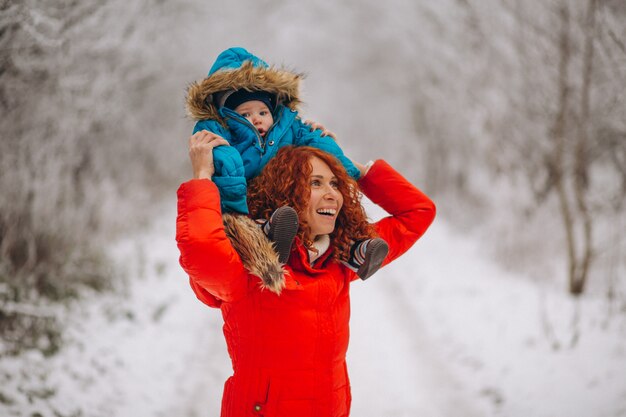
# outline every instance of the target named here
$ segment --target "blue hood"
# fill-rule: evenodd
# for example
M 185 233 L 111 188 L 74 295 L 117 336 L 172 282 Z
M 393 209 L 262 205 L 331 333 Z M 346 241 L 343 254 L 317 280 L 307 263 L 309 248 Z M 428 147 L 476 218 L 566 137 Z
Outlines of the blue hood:
M 215 73 L 216 71 L 228 69 L 237 69 L 241 67 L 244 62 L 249 61 L 252 63 L 253 67 L 267 68 L 269 67 L 267 63 L 249 52 L 245 49 L 240 47 L 232 47 L 220 53 L 208 74 L 209 77 Z
M 232 47 L 220 53 L 211 68 L 207 77 L 190 85 L 187 93 L 186 106 L 188 115 L 195 120 L 215 120 L 225 125 L 224 121 L 219 112 L 218 99 L 223 92 L 244 89 L 251 91 L 265 91 L 276 96 L 276 102 L 296 112 L 300 103 L 299 94 L 299 84 L 304 75 L 288 70 L 270 66 L 263 60 L 241 47 Z

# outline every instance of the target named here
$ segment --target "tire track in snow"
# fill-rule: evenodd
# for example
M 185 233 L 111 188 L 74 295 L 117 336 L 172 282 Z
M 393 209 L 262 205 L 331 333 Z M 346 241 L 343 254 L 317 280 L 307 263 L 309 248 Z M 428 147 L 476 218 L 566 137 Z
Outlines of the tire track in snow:
M 363 283 L 354 282 L 352 290 L 352 335 L 348 356 L 349 368 L 353 389 L 353 416 L 408 416 L 451 417 L 461 415 L 468 417 L 480 416 L 468 392 L 452 375 L 422 321 L 411 304 L 419 301 L 413 299 L 402 283 L 408 279 L 420 279 L 414 276 L 408 276 L 411 264 L 409 259 L 400 259 Z

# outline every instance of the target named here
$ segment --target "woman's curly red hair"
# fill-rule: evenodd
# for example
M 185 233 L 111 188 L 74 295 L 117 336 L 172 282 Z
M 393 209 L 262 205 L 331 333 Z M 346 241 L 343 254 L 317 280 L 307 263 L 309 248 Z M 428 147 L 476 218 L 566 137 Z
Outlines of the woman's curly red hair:
M 275 157 L 270 160 L 259 175 L 250 182 L 248 189 L 248 204 L 251 217 L 257 219 L 268 219 L 277 208 L 287 205 L 295 209 L 301 219 L 298 235 L 307 248 L 313 250 L 309 224 L 301 217 L 310 202 L 310 176 L 312 172 L 311 158 L 316 157 L 326 163 L 337 179 L 338 189 L 343 197 L 343 205 L 338 215 L 334 231 L 330 235 L 334 259 L 347 261 L 352 242 L 377 236 L 374 228 L 368 221 L 361 203 L 361 198 L 356 181 L 349 176 L 344 168 L 334 156 L 317 148 L 302 146 L 287 146 L 280 149 Z

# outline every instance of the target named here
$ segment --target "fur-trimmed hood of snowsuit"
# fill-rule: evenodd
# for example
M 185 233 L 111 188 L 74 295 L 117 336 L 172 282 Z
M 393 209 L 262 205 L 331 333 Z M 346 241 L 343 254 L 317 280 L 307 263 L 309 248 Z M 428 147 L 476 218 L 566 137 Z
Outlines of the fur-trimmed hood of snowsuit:
M 337 157 L 352 177 L 358 180 L 360 172 L 332 138 L 323 136 L 320 130 L 313 130 L 301 121 L 297 109 L 300 103 L 299 92 L 299 82 L 303 78 L 302 74 L 283 69 L 268 66 L 264 61 L 242 48 L 237 47 L 224 50 L 217 58 L 206 78 L 190 85 L 187 97 L 187 110 L 190 116 L 195 119 L 194 133 L 204 130 L 214 133 L 228 141 L 231 146 L 216 147 L 213 151 L 215 170 L 213 181 L 217 184 L 220 191 L 222 208 L 224 212 L 248 213 L 246 198 L 247 180 L 256 177 L 264 166 L 273 158 L 281 147 L 290 145 L 301 146 L 312 146 L 330 153 Z M 263 137 L 247 119 L 233 110 L 222 105 L 227 94 L 241 89 L 267 92 L 276 96 L 276 104 L 273 110 L 273 123 Z
M 323 137 L 320 130 L 311 131 L 310 127 L 302 122 L 298 114 L 298 107 L 300 103 L 299 84 L 304 75 L 290 70 L 269 66 L 266 62 L 242 48 L 234 47 L 221 52 L 210 70 L 207 77 L 189 85 L 186 104 L 188 115 L 196 121 L 194 133 L 204 130 L 215 133 L 228 141 L 230 146 L 219 146 L 213 149 L 213 158 L 215 170 L 212 180 L 218 187 L 222 212 L 247 214 L 247 180 L 255 177 L 283 145 L 312 146 L 330 153 L 337 157 L 352 177 L 358 179 L 361 173 L 331 137 Z M 284 270 L 273 250 L 272 245 L 261 231 L 243 215 L 224 216 L 226 232 L 247 270 L 260 278 L 264 287 L 279 294 L 284 286 Z M 250 122 L 232 109 L 222 106 L 227 94 L 241 89 L 267 92 L 276 96 L 276 104 L 273 110 L 273 124 L 263 137 Z
M 270 66 L 259 58 L 251 54 L 243 48 L 235 47 L 226 50 L 220 54 L 206 77 L 189 85 L 187 93 L 186 106 L 187 113 L 193 120 L 214 120 L 223 121 L 216 100 L 222 92 L 244 89 L 250 91 L 265 91 L 276 95 L 277 102 L 292 110 L 297 111 L 301 102 L 299 94 L 299 84 L 304 75 L 287 69 Z

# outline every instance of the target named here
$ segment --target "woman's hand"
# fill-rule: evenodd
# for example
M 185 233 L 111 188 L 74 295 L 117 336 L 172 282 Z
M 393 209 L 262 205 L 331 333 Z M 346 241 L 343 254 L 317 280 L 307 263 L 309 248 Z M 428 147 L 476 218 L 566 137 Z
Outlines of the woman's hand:
M 336 134 L 328 130 L 322 125 L 319 123 L 315 122 L 311 120 L 306 120 L 304 123 L 309 126 L 310 126 L 312 132 L 313 131 L 318 129 L 322 131 L 322 136 L 328 136 L 332 138 L 333 140 L 337 141 Z
M 359 169 L 361 176 L 361 178 L 367 174 L 368 168 L 366 165 L 360 163 L 353 160 L 352 159 L 353 164 Z
M 351 158 L 349 158 L 350 160 L 360 172 L 360 178 L 362 178 L 366 175 L 370 168 L 373 164 L 372 160 L 366 164 L 363 164 L 358 162 Z
M 193 171 L 194 179 L 210 179 L 214 173 L 215 170 L 213 162 L 213 148 L 223 145 L 229 146 L 227 141 L 220 136 L 206 130 L 202 130 L 191 136 L 189 140 L 189 154 Z

